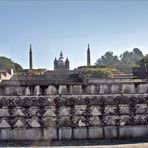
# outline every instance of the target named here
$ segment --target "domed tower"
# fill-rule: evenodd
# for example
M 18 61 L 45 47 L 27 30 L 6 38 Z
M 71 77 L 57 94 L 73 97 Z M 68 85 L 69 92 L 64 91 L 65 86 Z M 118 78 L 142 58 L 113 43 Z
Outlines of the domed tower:
M 58 60 L 55 58 L 54 63 L 54 70 L 69 70 L 69 62 L 68 57 L 65 62 L 64 59 L 62 51 L 60 52 L 60 56 Z
M 60 70 L 64 70 L 65 68 L 65 64 L 63 54 L 61 50 L 60 56 L 58 60 L 58 69 Z

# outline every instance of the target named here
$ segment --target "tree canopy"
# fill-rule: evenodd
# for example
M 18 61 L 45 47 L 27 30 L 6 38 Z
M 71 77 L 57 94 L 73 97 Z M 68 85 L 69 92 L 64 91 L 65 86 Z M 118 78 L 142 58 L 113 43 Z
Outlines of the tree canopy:
M 114 66 L 119 62 L 118 56 L 113 55 L 113 52 L 109 51 L 105 53 L 106 54 L 100 57 L 102 58 L 100 58 L 96 61 L 96 65 L 100 65 L 101 67 L 101 65 Z
M 114 68 L 126 69 L 129 68 L 129 69 L 134 67 L 136 66 L 138 61 L 139 61 L 143 58 L 143 54 L 141 50 L 137 48 L 134 48 L 133 51 L 129 52 L 129 51 L 122 52 L 124 53 L 120 55 L 120 56 L 119 58 L 116 54 L 115 56 L 114 53 L 110 51 L 108 51 L 102 56 L 100 57 L 102 58 L 98 58 L 95 64 L 95 65 L 99 66 L 103 65 L 110 66 Z
M 138 77 L 141 78 L 148 78 L 148 55 L 144 56 L 137 64 L 139 65 L 133 69 L 133 74 Z
M 0 57 L 0 67 L 1 69 L 8 68 L 12 68 L 14 71 L 15 72 L 21 71 L 23 69 L 22 66 L 17 63 L 14 62 L 10 59 L 6 57 Z

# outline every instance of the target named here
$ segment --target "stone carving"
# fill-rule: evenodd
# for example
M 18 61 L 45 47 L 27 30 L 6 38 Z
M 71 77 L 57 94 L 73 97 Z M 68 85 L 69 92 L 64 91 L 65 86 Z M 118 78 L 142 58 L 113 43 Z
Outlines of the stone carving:
M 101 121 L 99 117 L 91 117 L 90 120 L 90 125 L 95 126 L 96 126 L 100 125 L 101 127 Z
M 18 110 L 17 108 L 13 114 L 13 116 L 25 116 L 25 115 L 19 107 Z
M 8 122 L 4 119 L 0 122 L 0 128 L 10 128 L 11 127 Z
M 131 106 L 127 105 L 122 105 L 118 106 L 120 107 L 120 114 L 129 114 L 130 111 L 129 108 Z
M 23 122 L 19 119 L 19 121 L 18 119 L 14 125 L 15 128 L 25 128 L 25 126 Z
M 75 114 L 78 115 L 84 115 L 86 108 L 86 106 L 84 105 L 78 105 L 80 106 L 75 106 L 75 112 L 76 110 Z
M 30 129 L 30 130 L 51 128 L 52 127 L 56 129 L 57 133 L 62 127 L 69 128 L 73 131 L 78 128 L 82 129 L 85 128 L 96 128 L 96 129 L 104 127 L 106 130 L 106 127 L 116 127 L 117 129 L 122 128 L 128 126 L 138 126 L 142 127 L 148 125 L 148 117 L 147 113 L 148 109 L 147 104 L 148 98 L 147 94 L 141 94 L 139 95 L 133 95 L 129 96 L 123 95 L 122 96 L 118 95 L 106 95 L 101 96 L 99 95 L 95 96 L 91 95 L 90 97 L 86 96 L 67 96 L 70 98 L 65 98 L 65 96 L 55 96 L 57 97 L 49 96 L 44 97 L 40 96 L 18 96 L 20 97 L 12 96 L 1 96 L 0 99 L 0 129 L 18 129 L 25 130 Z
M 63 108 L 63 110 L 62 108 L 59 114 L 59 116 L 68 116 L 69 114 L 69 112 L 67 108 Z
M 91 114 L 94 116 L 96 116 L 101 115 L 101 114 L 100 110 L 96 107 L 94 107 Z
M 34 128 L 41 127 L 38 121 L 34 120 L 33 119 L 30 123 L 30 126 Z
M 8 109 L 4 108 L 6 109 L 3 108 L 1 109 L 0 110 L 0 117 L 6 117 L 10 116 L 8 112 Z
M 108 114 L 111 115 L 112 113 L 112 115 L 116 114 L 116 106 L 111 106 L 107 105 L 105 108 L 105 114 L 108 115 Z
M 134 107 L 136 107 L 136 113 L 138 114 L 139 112 L 139 114 L 143 113 L 147 113 L 148 111 L 148 106 L 145 104 L 138 104 Z
M 56 125 L 56 118 L 54 117 L 45 117 L 42 119 L 44 127 L 55 127 Z
M 47 109 L 45 113 L 42 115 L 45 116 L 55 117 L 56 115 L 50 108 L 48 109 Z

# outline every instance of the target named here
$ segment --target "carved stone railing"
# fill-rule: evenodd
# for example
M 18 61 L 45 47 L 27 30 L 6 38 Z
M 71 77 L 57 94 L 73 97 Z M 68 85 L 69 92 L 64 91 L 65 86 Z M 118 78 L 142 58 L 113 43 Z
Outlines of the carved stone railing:
M 0 140 L 39 140 L 62 139 L 88 139 L 111 138 L 120 138 L 143 137 L 147 137 L 148 133 L 148 94 L 126 95 L 116 95 L 65 95 L 41 96 L 0 96 Z
M 91 84 L 68 84 L 50 85 L 44 86 L 44 85 L 22 86 L 24 85 L 17 86 L 5 85 L 7 86 L 0 85 L 0 95 L 6 96 L 10 96 L 35 95 L 94 95 L 113 94 L 141 94 L 148 93 L 148 84 L 146 83 L 142 83 L 122 83 L 121 84 L 115 83 L 105 84 L 107 83 Z

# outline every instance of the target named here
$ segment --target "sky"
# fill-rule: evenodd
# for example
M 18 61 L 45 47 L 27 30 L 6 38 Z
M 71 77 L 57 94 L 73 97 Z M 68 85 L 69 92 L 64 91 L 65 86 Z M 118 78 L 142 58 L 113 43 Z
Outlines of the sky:
M 115 55 L 120 55 L 126 50 L 130 51 L 137 46 L 144 54 L 148 54 L 148 0 L 74 0 L 19 0 L 0 0 L 0 56 L 5 56 L 20 64 L 25 68 L 29 68 L 29 46 L 32 45 L 33 55 L 33 62 L 34 68 L 40 68 L 53 69 L 53 61 L 55 57 L 59 58 L 60 51 L 62 50 L 65 58 L 69 57 L 70 63 L 70 68 L 73 69 L 86 64 L 86 53 L 88 44 L 90 44 L 91 54 L 91 63 L 94 64 L 98 58 L 99 58 L 108 51 L 113 51 Z

